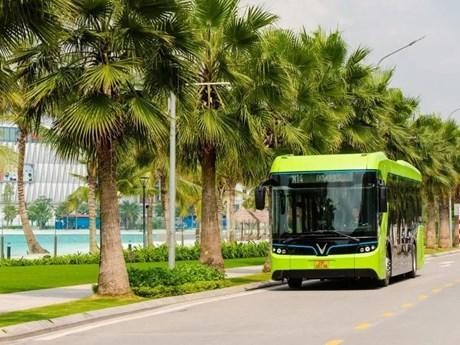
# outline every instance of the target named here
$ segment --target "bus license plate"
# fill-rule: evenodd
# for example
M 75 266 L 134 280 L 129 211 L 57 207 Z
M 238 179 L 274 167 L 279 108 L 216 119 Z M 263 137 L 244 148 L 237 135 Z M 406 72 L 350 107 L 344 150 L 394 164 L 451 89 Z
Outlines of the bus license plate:
M 328 261 L 315 261 L 314 267 L 316 268 L 314 269 L 327 269 L 329 268 Z

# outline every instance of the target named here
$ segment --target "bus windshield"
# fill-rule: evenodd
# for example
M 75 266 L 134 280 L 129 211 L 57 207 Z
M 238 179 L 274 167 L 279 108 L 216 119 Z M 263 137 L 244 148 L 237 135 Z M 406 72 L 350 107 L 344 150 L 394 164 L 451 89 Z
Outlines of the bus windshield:
M 283 240 L 291 238 L 295 239 L 321 236 L 350 238 L 376 236 L 377 230 L 377 197 L 376 176 L 375 172 L 327 173 L 279 176 L 280 185 L 273 188 L 273 239 Z

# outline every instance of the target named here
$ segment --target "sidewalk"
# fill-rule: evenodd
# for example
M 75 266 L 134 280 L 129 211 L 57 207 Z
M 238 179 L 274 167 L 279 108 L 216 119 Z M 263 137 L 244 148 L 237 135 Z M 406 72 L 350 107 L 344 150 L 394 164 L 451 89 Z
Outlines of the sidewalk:
M 49 305 L 63 303 L 79 299 L 90 296 L 93 292 L 91 283 L 85 285 L 71 286 L 67 287 L 48 289 L 34 290 L 14 293 L 0 294 L 0 313 L 6 313 L 6 312 L 22 310 Z
M 0 313 L 23 310 L 33 308 L 56 304 L 69 302 L 87 297 L 93 294 L 92 289 L 92 284 L 87 284 L 85 285 L 71 286 L 59 288 L 35 290 L 14 293 L 0 294 Z M 226 278 L 233 278 L 261 273 L 262 266 L 248 266 L 229 269 L 226 270 Z

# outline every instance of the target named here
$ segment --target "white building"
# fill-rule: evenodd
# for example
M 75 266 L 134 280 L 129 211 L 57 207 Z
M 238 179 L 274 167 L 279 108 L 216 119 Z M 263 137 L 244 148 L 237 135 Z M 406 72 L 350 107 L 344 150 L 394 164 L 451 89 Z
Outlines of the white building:
M 24 174 L 25 186 L 26 202 L 31 202 L 41 196 L 51 199 L 55 205 L 65 200 L 67 196 L 85 182 L 77 176 L 86 176 L 86 167 L 82 164 L 71 162 L 61 159 L 49 145 L 41 142 L 38 138 L 32 138 L 27 139 Z M 0 124 L 0 144 L 17 151 L 18 130 L 15 126 L 4 124 Z M 15 168 L 11 170 L 0 172 L 0 195 L 3 195 L 4 187 L 9 183 L 13 184 L 15 193 L 12 201 L 17 201 L 17 188 L 16 184 L 17 176 Z M 3 204 L 3 198 L 0 196 L 0 204 Z M 3 220 L 3 213 L 1 217 Z

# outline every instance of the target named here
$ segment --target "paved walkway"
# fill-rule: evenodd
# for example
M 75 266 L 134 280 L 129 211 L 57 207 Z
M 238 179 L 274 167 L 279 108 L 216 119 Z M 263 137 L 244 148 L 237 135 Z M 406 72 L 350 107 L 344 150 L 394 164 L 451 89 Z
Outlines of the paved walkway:
M 27 309 L 73 301 L 92 295 L 92 284 L 87 284 L 85 285 L 71 286 L 67 287 L 48 289 L 34 290 L 15 293 L 0 294 L 0 313 L 23 310 Z M 233 278 L 260 273 L 262 269 L 262 266 L 249 266 L 247 267 L 239 267 L 226 270 L 226 278 Z
M 48 289 L 34 290 L 15 293 L 0 294 L 0 313 L 27 309 L 49 305 L 67 302 L 83 298 L 89 296 L 93 293 L 92 290 L 91 284 L 84 285 L 72 286 L 67 287 Z
M 229 278 L 235 278 L 250 275 L 257 274 L 262 272 L 263 266 L 261 265 L 259 266 L 252 266 L 240 267 L 229 269 L 226 270 L 226 277 Z

